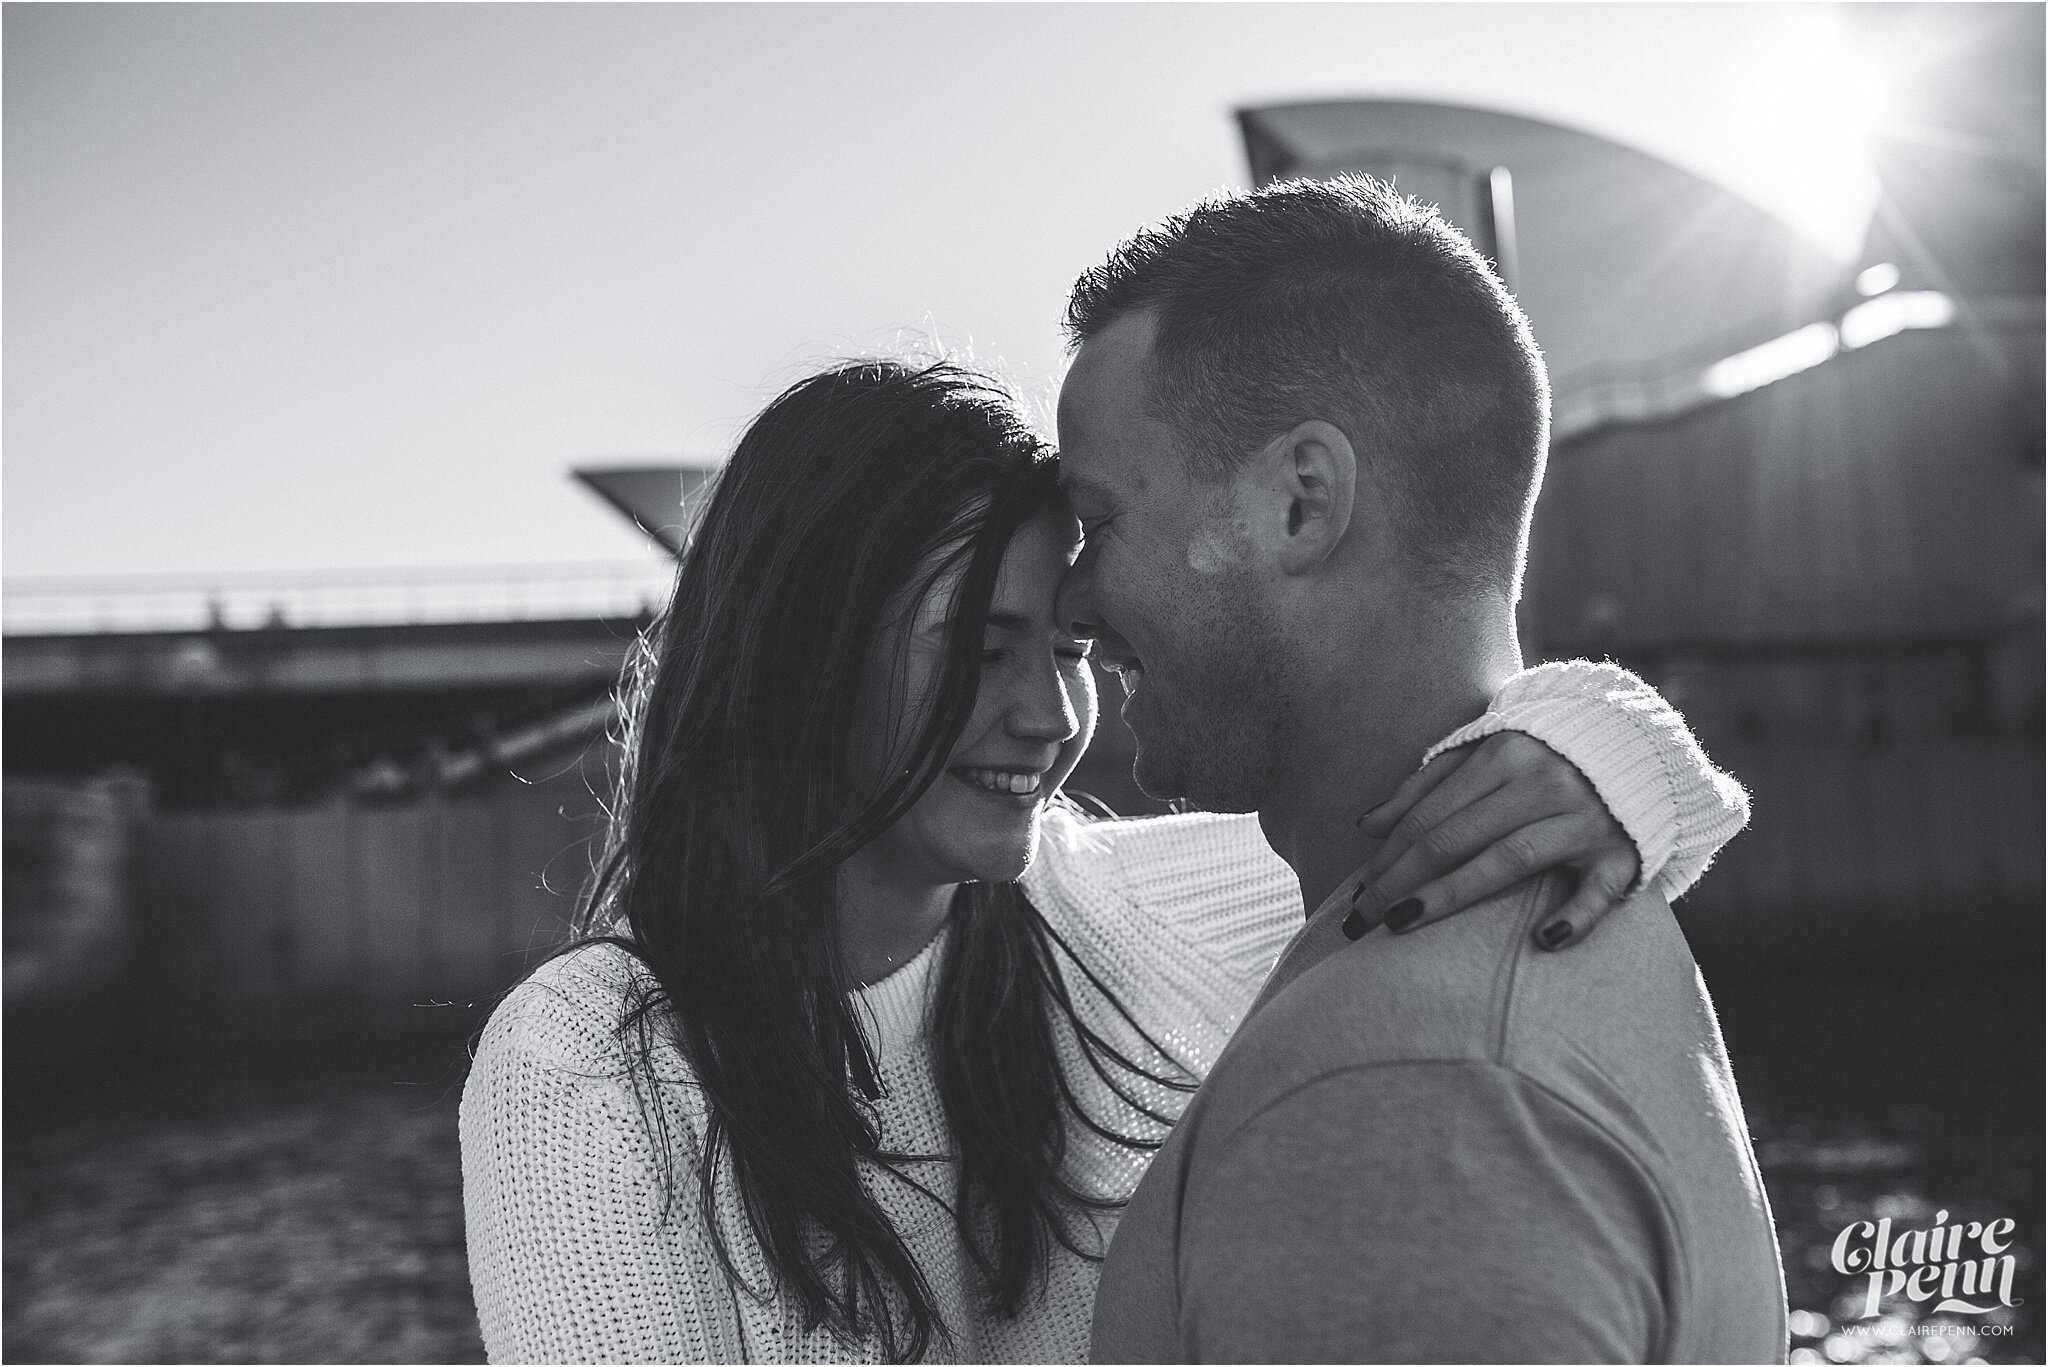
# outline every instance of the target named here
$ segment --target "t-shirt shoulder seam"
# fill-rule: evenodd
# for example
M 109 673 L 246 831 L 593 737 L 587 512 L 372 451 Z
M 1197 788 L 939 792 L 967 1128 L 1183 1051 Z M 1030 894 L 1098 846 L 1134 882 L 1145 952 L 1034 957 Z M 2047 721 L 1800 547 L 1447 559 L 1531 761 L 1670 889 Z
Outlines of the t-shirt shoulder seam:
M 1554 875 L 1547 871 L 1527 880 L 1516 916 L 1516 933 L 1509 943 L 1496 972 L 1496 988 L 1489 1005 L 1493 1013 L 1491 1049 L 1492 1061 L 1502 1066 L 1509 1066 L 1511 1030 L 1520 978 L 1519 971 L 1525 954 L 1529 952 L 1527 937 L 1533 912 L 1541 905 Z

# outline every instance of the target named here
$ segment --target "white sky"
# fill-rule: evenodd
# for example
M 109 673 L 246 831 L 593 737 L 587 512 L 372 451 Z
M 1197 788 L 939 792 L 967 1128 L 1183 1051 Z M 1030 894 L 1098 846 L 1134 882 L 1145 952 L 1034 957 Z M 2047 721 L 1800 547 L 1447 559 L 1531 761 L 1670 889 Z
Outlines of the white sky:
M 1231 112 L 1241 105 L 1336 97 L 1408 97 L 1480 105 L 1572 124 L 1666 156 L 1794 217 L 1812 153 L 1787 136 L 1781 96 L 1757 75 L 1800 50 L 1822 10 L 1792 4 L 1217 4 L 1187 5 L 334 6 L 7 5 L 4 20 L 4 571 L 24 575 L 538 564 L 644 557 L 640 535 L 566 478 L 572 465 L 721 454 L 753 409 L 816 363 L 928 335 L 965 349 L 1044 396 L 1062 364 L 1058 318 L 1070 280 L 1129 230 L 1247 175 Z

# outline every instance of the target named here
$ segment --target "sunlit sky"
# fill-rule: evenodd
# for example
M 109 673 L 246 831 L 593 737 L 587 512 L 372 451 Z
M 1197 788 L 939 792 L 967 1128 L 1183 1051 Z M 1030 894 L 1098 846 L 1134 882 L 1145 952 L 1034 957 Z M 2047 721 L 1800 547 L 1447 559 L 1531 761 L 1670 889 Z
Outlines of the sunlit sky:
M 1855 101 L 1826 97 L 1833 12 L 1822 6 L 1721 4 L 1213 4 L 1108 5 L 142 6 L 9 4 L 4 11 L 4 571 L 11 576 L 563 563 L 645 557 L 641 536 L 566 477 L 579 464 L 715 458 L 772 393 L 826 359 L 932 340 L 1002 369 L 1045 400 L 1063 363 L 1058 316 L 1070 280 L 1129 230 L 1248 175 L 1232 115 L 1242 105 L 1349 96 L 1462 102 L 1571 124 L 1656 153 L 1742 193 L 1817 237 L 1852 247 L 1867 170 L 1842 119 Z

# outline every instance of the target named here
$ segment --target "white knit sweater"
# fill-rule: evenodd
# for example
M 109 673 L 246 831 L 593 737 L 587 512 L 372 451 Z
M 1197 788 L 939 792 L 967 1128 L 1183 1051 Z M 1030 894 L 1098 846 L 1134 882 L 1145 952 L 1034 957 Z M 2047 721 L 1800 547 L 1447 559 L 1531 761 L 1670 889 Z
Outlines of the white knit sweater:
M 687 1064 L 672 1048 L 656 1056 L 654 1091 L 670 1137 L 677 1199 L 663 1219 L 661 1168 L 617 1038 L 622 1002 L 638 966 L 626 952 L 599 944 L 547 962 L 509 995 L 488 1023 L 463 1096 L 460 1121 L 470 1270 L 486 1347 L 493 1362 L 872 1361 L 873 1350 L 806 1329 L 778 1292 L 729 1182 L 719 1187 L 718 1220 L 751 1292 L 724 1276 L 700 1222 L 695 1180 L 705 1116 Z M 1040 853 L 1023 882 L 1033 905 L 1158 1041 L 1199 1077 L 1216 1057 L 1304 913 L 1293 872 L 1267 848 L 1254 817 L 1200 815 L 1095 823 L 1057 809 L 1048 813 Z M 1576 662 L 1527 670 L 1505 686 L 1489 712 L 1430 752 L 1506 728 L 1541 737 L 1585 772 L 1642 852 L 1644 880 L 1675 898 L 1748 818 L 1741 787 L 1711 768 L 1680 719 L 1641 681 L 1614 666 Z M 867 1186 L 924 1270 L 952 1339 L 935 1344 L 933 1360 L 1079 1362 L 1087 1355 L 1097 1264 L 1055 1248 L 1043 1295 L 1007 1322 L 982 1308 L 970 1259 L 949 1214 L 905 1183 L 867 1174 Z M 950 1145 L 922 1033 L 943 935 L 901 970 L 855 995 L 879 1048 L 882 1145 L 898 1152 L 945 1154 Z M 1141 1178 L 1147 1158 L 1075 1126 L 1068 1171 L 1086 1190 L 1126 1198 Z M 1140 1058 L 1143 1046 L 1072 966 L 1063 963 L 1077 1009 L 1093 1028 Z M 1139 1133 L 1141 1120 L 1111 1097 L 1063 1034 L 1062 1062 L 1095 1113 Z M 921 1186 L 947 1194 L 952 1184 L 937 1162 L 906 1165 Z M 1150 1086 L 1154 1109 L 1177 1116 L 1186 1096 Z M 1105 1249 L 1114 1219 L 1094 1221 Z

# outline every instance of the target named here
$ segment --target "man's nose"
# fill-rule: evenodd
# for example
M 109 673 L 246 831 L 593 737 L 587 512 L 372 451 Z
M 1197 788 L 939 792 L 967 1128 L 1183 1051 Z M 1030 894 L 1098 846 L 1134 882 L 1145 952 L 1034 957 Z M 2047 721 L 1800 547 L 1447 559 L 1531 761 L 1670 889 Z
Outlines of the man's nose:
M 1094 587 L 1094 554 L 1085 547 L 1065 574 L 1055 601 L 1056 620 L 1076 639 L 1087 640 L 1097 637 L 1102 631 L 1095 602 Z

